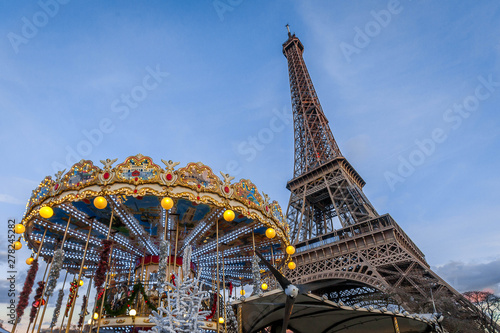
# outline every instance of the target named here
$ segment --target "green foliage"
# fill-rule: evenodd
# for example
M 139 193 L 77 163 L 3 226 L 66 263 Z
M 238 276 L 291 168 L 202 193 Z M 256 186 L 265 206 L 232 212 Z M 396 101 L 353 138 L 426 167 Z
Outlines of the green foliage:
M 149 298 L 146 294 L 143 285 L 139 283 L 134 286 L 130 296 L 126 297 L 126 301 L 122 305 L 122 306 L 117 309 L 113 310 L 109 302 L 104 302 L 104 309 L 106 314 L 114 317 L 124 315 L 129 307 L 129 306 L 133 304 L 135 299 L 138 297 L 139 293 L 143 296 L 144 301 L 145 301 L 147 306 L 152 310 L 156 311 L 157 309 L 155 305 L 151 302 Z M 100 309 L 102 298 L 96 303 L 96 309 Z

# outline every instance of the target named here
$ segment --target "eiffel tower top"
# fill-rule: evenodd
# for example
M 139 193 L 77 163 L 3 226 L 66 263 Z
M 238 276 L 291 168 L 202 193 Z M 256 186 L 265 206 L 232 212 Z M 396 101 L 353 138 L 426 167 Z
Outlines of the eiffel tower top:
M 328 121 L 324 114 L 313 84 L 302 56 L 304 48 L 299 39 L 295 35 L 290 33 L 289 25 L 287 23 L 288 39 L 283 45 L 283 53 L 288 61 L 288 68 L 293 112 L 295 147 L 294 178 L 298 177 L 342 155 L 334 138 L 329 126 Z

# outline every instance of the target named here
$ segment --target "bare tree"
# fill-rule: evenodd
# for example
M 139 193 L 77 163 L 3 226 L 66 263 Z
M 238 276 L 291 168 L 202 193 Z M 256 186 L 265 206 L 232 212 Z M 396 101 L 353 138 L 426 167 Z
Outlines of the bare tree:
M 484 319 L 481 324 L 482 329 L 486 332 L 491 333 L 496 333 L 500 332 L 498 323 L 500 322 L 500 297 L 490 292 L 486 291 L 470 291 L 463 294 L 468 300 L 478 308 L 483 315 Z

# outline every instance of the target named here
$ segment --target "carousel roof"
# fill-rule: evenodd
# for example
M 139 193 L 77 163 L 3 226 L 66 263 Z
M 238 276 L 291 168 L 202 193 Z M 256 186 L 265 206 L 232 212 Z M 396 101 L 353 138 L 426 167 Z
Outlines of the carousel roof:
M 33 192 L 22 221 L 26 228 L 24 236 L 30 248 L 37 252 L 43 235 L 47 231 L 40 253 L 47 261 L 67 233 L 64 244 L 66 269 L 75 271 L 80 267 L 83 251 L 91 225 L 89 249 L 84 262 L 89 274 L 97 267 L 102 240 L 106 239 L 111 223 L 111 237 L 115 242 L 113 253 L 118 269 L 129 269 L 143 256 L 154 256 L 159 254 L 159 244 L 165 237 L 173 244 L 178 236 L 177 254 L 180 255 L 187 244 L 193 247 L 193 262 L 204 269 L 204 279 L 212 279 L 210 271 L 216 264 L 216 225 L 218 225 L 220 255 L 223 259 L 227 277 L 236 280 L 251 279 L 251 259 L 254 246 L 281 266 L 290 258 L 284 249 L 289 245 L 289 229 L 277 201 L 271 201 L 267 195 L 258 191 L 256 186 L 250 180 L 244 179 L 232 184 L 234 177 L 221 173 L 222 179 L 215 175 L 209 167 L 201 163 L 189 163 L 184 167 L 176 169 L 177 163 L 162 160 L 166 168 L 161 168 L 149 157 L 138 155 L 130 157 L 113 167 L 116 160 L 102 160 L 103 168 L 98 167 L 87 159 L 75 164 L 66 172 L 58 172 L 54 178 L 47 176 Z M 49 218 L 40 217 L 40 209 L 45 206 L 52 207 L 54 214 Z M 174 206 L 168 211 L 162 207 L 161 200 L 165 197 L 173 198 Z M 95 206 L 94 199 L 99 196 L 106 198 L 107 206 L 101 210 Z M 227 208 L 236 212 L 232 222 L 225 221 L 223 214 Z M 276 230 L 276 238 L 266 238 L 265 232 L 269 228 Z

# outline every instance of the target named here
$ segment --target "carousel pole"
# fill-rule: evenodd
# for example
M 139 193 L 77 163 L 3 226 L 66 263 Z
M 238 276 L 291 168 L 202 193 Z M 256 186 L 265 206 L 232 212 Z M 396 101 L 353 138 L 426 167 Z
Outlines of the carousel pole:
M 176 226 L 176 234 L 175 245 L 174 262 L 174 274 L 177 266 L 176 263 L 178 248 L 177 249 L 178 245 L 179 227 L 179 221 L 177 221 Z
M 254 232 L 252 229 L 252 238 L 253 246 L 254 256 L 255 254 L 256 247 L 255 244 Z
M 117 260 L 113 260 L 113 263 L 111 263 L 111 254 L 110 256 L 109 263 L 111 267 L 110 268 L 106 277 L 104 289 L 103 291 L 101 304 L 99 312 L 97 331 L 95 332 L 99 333 L 100 329 L 100 325 L 102 320 L 102 318 L 101 318 L 104 305 L 107 287 L 112 277 L 112 273 L 110 273 L 114 270 L 114 266 Z
M 48 225 L 45 229 L 44 233 L 42 237 L 41 242 L 37 251 L 37 253 L 35 259 L 36 260 L 38 259 L 41 251 L 41 249 L 43 245 L 44 241 L 48 228 Z M 13 330 L 12 330 L 12 333 L 15 331 Z
M 222 262 L 223 278 L 223 290 L 224 308 L 224 332 L 227 333 L 227 318 L 226 299 L 226 293 L 225 274 L 225 268 L 224 255 L 222 250 L 221 255 Z
M 93 226 L 93 221 L 91 225 L 90 225 L 86 243 L 80 268 L 77 280 L 78 285 L 75 293 L 74 300 L 71 307 L 70 312 L 68 319 L 68 325 L 67 323 L 66 333 L 69 333 L 72 317 L 76 303 L 76 299 L 78 296 L 78 292 L 80 285 L 79 285 L 83 269 L 85 263 L 85 259 L 88 248 L 90 238 Z
M 45 284 L 45 280 L 46 276 L 49 266 L 51 266 L 52 262 L 52 260 L 50 264 L 47 262 L 44 274 L 42 280 Z M 33 330 L 36 324 L 36 321 L 38 317 L 39 308 L 37 311 L 37 314 L 33 323 Z M 28 327 L 26 333 L 28 332 L 31 325 L 31 322 L 30 322 Z M 42 300 L 43 298 L 43 292 L 42 294 Z M 14 330 L 11 331 L 14 332 Z
M 38 248 L 36 256 L 34 260 L 38 260 L 41 249 L 43 245 L 46 233 L 47 233 L 48 228 L 49 227 L 45 228 L 44 233 L 41 240 L 40 244 Z M 11 333 L 15 333 L 17 325 L 20 320 L 20 318 L 16 318 L 16 322 L 15 322 L 13 327 L 11 331 Z
M 167 209 L 165 209 L 165 213 L 164 230 L 164 241 L 168 240 L 167 239 L 167 235 L 168 221 L 169 214 Z M 161 296 L 162 296 L 160 292 L 160 281 L 157 281 L 158 285 L 158 307 L 161 307 Z M 167 267 L 166 278 L 168 281 L 169 283 L 169 270 L 170 258 L 169 256 L 167 263 Z M 161 260 L 161 259 L 162 258 L 158 259 Z
M 108 283 L 109 278 L 111 274 L 109 274 L 110 272 L 108 271 L 106 276 L 105 283 L 102 296 L 101 306 L 100 306 L 97 329 L 97 333 L 99 333 L 102 319 L 101 317 L 106 295 L 106 290 Z M 111 206 L 111 215 L 109 227 L 108 229 L 107 240 L 109 240 L 111 232 L 113 216 L 115 214 Z M 111 244 L 110 249 L 110 253 L 108 261 L 108 267 L 112 266 L 111 265 L 113 248 L 113 244 Z M 96 300 L 97 302 L 97 298 L 98 294 L 97 292 Z
M 274 259 L 274 255 L 272 243 L 270 247 L 271 249 L 271 260 L 273 267 L 275 263 Z M 275 282 L 276 280 L 272 278 L 272 274 L 269 278 L 270 283 L 272 280 L 273 282 L 273 290 L 275 287 Z
M 92 330 L 92 326 L 93 326 L 95 321 L 94 317 L 94 313 L 98 298 L 99 294 L 99 290 L 97 290 L 95 298 L 94 305 L 92 308 L 91 321 L 91 323 L 89 327 L 89 332 L 93 331 Z M 113 216 L 114 212 L 111 206 L 111 215 L 108 230 L 107 236 L 106 240 L 109 240 L 110 235 L 112 226 Z M 111 259 L 112 251 L 112 247 L 111 245 L 110 257 Z M 109 266 L 109 259 L 108 261 L 108 268 Z M 100 318 L 98 318 L 98 319 L 100 323 Z
M 64 290 L 65 284 L 69 271 L 67 269 L 65 276 L 65 278 L 63 283 L 62 290 Z M 53 327 L 51 327 L 51 329 L 50 333 L 54 332 L 53 331 Z M 64 320 L 64 315 L 63 317 L 63 322 Z
M 167 238 L 168 221 L 169 216 L 169 212 L 166 208 L 165 210 L 166 214 L 165 216 L 164 227 L 164 240 L 168 239 Z
M 44 307 L 38 328 L 37 333 L 40 333 L 41 328 L 43 321 L 44 316 L 49 302 L 48 302 L 50 297 L 48 296 L 45 304 Z M 61 245 L 61 249 L 63 249 L 67 234 L 68 230 L 71 220 L 71 216 L 69 216 L 65 231 Z M 45 290 L 47 286 L 47 282 L 44 287 L 44 289 L 43 293 L 45 293 Z M 33 330 L 34 328 L 36 326 L 33 326 Z M 43 295 L 42 293 L 42 297 L 43 299 Z
M 131 263 L 129 270 L 126 284 L 127 286 L 127 291 L 130 283 L 130 278 L 133 265 L 133 263 Z
M 143 254 L 143 256 L 141 264 L 141 268 L 139 278 L 139 283 L 143 284 L 142 283 L 144 275 L 145 263 L 145 261 L 146 249 L 144 249 Z M 139 313 L 141 313 L 142 308 L 142 304 L 143 303 L 139 304 Z M 137 301 L 139 298 L 138 296 Z
M 63 316 L 60 327 L 59 328 L 58 333 L 62 333 L 61 332 L 64 326 L 65 318 L 66 317 L 64 314 Z M 73 277 L 73 281 L 75 280 L 76 274 L 74 274 Z M 68 321 L 67 326 L 69 323 Z M 76 302 L 76 299 L 75 300 Z
M 137 283 L 135 284 L 140 283 L 142 284 L 142 280 L 145 262 L 146 249 L 143 250 L 143 255 L 141 261 L 140 270 L 135 274 L 136 278 L 135 281 Z M 139 312 L 137 313 L 141 313 L 141 304 L 139 304 L 139 306 L 136 310 Z M 137 300 L 141 297 L 139 296 L 135 299 Z
M 87 303 L 85 306 L 85 308 L 82 308 L 83 314 L 83 322 L 80 329 L 80 333 L 82 333 L 85 325 L 85 319 L 86 313 L 85 315 L 86 310 L 88 307 L 88 301 L 90 294 L 93 277 L 93 274 L 89 279 L 89 284 L 86 296 Z
M 168 231 L 168 239 L 169 243 L 168 254 L 169 255 L 167 263 L 166 282 L 170 282 L 170 266 L 172 265 L 171 260 L 171 248 L 172 250 L 171 241 L 171 233 L 169 229 Z M 167 213 L 165 223 L 165 241 L 167 238 L 168 218 L 168 210 Z
M 220 307 L 219 286 L 220 288 L 219 281 L 219 237 L 218 218 L 216 221 L 216 281 L 217 285 L 216 292 L 216 300 L 217 312 L 216 329 L 218 333 L 219 331 L 219 325 L 220 311 Z

